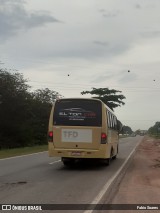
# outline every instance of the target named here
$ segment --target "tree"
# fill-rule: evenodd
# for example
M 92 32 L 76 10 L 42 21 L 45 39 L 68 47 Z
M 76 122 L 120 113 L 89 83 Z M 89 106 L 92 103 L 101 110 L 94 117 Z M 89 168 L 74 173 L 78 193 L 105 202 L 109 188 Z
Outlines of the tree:
M 58 97 L 61 98 L 62 96 L 57 92 L 51 90 L 47 88 L 43 89 L 39 89 L 35 90 L 32 94 L 33 99 L 34 99 L 41 102 L 41 103 L 45 103 L 52 104 Z
M 17 147 L 21 146 L 25 146 L 30 137 L 29 129 L 26 125 L 26 121 L 29 116 L 28 105 L 28 101 L 30 97 L 30 96 L 27 90 L 30 88 L 26 83 L 28 81 L 22 77 L 24 76 L 20 73 L 11 73 L 6 70 L 0 70 L 0 147 L 7 148 Z
M 141 131 L 141 129 L 138 129 L 135 131 L 136 135 L 140 135 Z
M 32 98 L 33 98 L 31 102 L 33 118 L 32 123 L 33 132 L 34 136 L 34 144 L 43 144 L 47 142 L 46 138 L 46 134 L 48 129 L 48 122 L 51 109 L 53 102 L 58 98 L 62 96 L 57 92 L 54 91 L 47 88 L 44 89 L 39 89 L 32 92 Z
M 117 120 L 117 127 L 119 134 L 122 134 L 123 132 L 123 123 L 122 125 L 121 121 Z
M 57 92 L 49 90 L 48 88 L 37 90 L 34 92 L 29 92 L 30 86 L 27 84 L 28 82 L 21 73 L 15 72 L 9 72 L 6 70 L 0 70 L 0 149 L 5 148 L 11 148 L 18 147 L 31 146 L 37 144 L 47 144 L 47 133 L 49 116 L 51 108 L 52 103 L 57 96 L 61 96 Z
M 160 135 L 160 122 L 157 121 L 154 125 L 155 126 L 153 126 L 148 129 L 148 133 L 152 135 Z
M 131 127 L 127 126 L 123 126 L 122 132 L 124 133 L 122 134 L 132 134 L 133 131 L 132 131 Z
M 97 95 L 92 97 L 92 98 L 96 98 L 99 99 L 105 103 L 109 108 L 113 110 L 113 109 L 117 107 L 126 104 L 121 100 L 125 99 L 125 96 L 120 94 L 117 95 L 116 93 L 121 93 L 121 91 L 107 88 L 92 88 L 92 90 L 90 91 L 85 91 L 81 92 L 82 95 L 86 94 Z

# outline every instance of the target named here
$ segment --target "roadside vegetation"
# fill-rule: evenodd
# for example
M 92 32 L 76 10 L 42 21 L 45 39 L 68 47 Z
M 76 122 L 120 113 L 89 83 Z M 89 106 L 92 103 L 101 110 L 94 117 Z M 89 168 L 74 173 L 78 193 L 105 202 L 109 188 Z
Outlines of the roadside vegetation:
M 25 155 L 35 153 L 44 152 L 42 151 L 47 151 L 48 149 L 48 145 L 39 145 L 37 146 L 28 147 L 20 148 L 6 149 L 0 150 L 0 159 L 12 157 L 17 156 Z
M 47 88 L 31 91 L 28 81 L 24 78 L 22 74 L 17 72 L 9 72 L 5 70 L 0 69 L 0 150 L 5 149 L 9 149 L 23 147 L 33 146 L 47 144 L 47 138 L 48 120 L 52 103 L 56 98 L 60 96 L 59 92 L 52 91 Z
M 156 138 L 160 139 L 160 122 L 157 122 L 153 125 L 155 126 L 150 127 L 148 130 L 148 134 L 153 137 Z

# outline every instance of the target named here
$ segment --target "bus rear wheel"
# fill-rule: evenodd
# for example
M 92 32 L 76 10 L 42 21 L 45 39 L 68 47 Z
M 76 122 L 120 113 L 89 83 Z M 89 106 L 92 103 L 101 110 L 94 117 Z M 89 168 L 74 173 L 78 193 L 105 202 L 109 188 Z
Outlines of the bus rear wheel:
M 117 157 L 117 155 L 114 155 L 112 158 L 114 161 Z
M 111 158 L 107 158 L 103 160 L 103 162 L 105 166 L 109 166 L 111 162 Z
M 111 148 L 110 155 L 110 157 L 105 159 L 104 160 L 104 164 L 107 166 L 109 166 L 113 157 L 112 158 L 113 154 L 113 148 Z
M 114 161 L 117 157 L 118 151 L 118 145 L 117 147 L 117 151 L 116 156 L 115 154 L 112 158 Z
M 63 162 L 64 166 L 73 166 L 75 163 L 75 159 L 71 158 L 62 157 L 61 160 Z

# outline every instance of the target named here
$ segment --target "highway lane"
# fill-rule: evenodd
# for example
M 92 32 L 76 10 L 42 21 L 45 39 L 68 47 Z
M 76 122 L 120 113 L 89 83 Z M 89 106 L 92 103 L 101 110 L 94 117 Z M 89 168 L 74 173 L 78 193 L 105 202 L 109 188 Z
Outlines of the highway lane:
M 111 162 L 111 165 L 108 167 L 98 165 L 90 164 L 92 165 L 83 164 L 77 165 L 76 168 L 65 168 L 59 158 L 49 158 L 47 152 L 37 154 L 2 160 L 0 160 L 0 203 L 17 203 L 21 204 L 26 203 L 32 204 L 36 203 L 41 204 L 50 204 L 69 203 L 73 204 L 84 203 L 91 203 L 106 183 L 115 173 L 123 163 L 135 146 L 141 141 L 143 137 L 138 136 L 136 137 L 131 137 L 120 139 L 119 154 L 117 159 Z

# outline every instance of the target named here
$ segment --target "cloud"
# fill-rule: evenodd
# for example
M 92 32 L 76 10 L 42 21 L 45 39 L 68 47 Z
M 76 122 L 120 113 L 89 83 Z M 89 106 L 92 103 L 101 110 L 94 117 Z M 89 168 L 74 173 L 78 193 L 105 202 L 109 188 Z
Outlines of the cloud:
M 128 70 L 119 70 L 117 71 L 111 71 L 113 72 L 109 71 L 110 72 L 106 71 L 100 74 L 100 73 L 96 76 L 94 78 L 91 82 L 92 83 L 102 83 L 108 81 L 116 81 L 120 84 L 129 83 L 134 81 L 137 80 L 137 74 L 131 71 L 129 73 Z
M 99 12 L 102 13 L 106 12 L 106 10 L 104 9 L 99 9 Z
M 134 73 L 131 72 L 133 71 L 127 72 L 128 71 L 123 71 L 119 73 L 119 77 L 118 82 L 122 84 L 125 83 L 129 83 L 135 81 L 137 79 L 137 75 Z
M 41 26 L 43 26 L 48 23 L 59 22 L 61 22 L 55 18 L 46 11 L 34 11 L 30 12 L 25 9 L 25 2 L 21 0 L 17 0 L 13 1 L 9 0 L 0 0 L 0 39 L 3 40 L 4 40 L 14 35 L 16 35 L 19 30 L 24 30 Z
M 112 79 L 117 75 L 114 73 L 109 72 L 111 73 L 107 73 L 107 70 L 106 73 L 102 74 L 99 74 L 98 77 L 95 77 L 94 80 L 91 81 L 91 83 L 99 83 L 106 82 L 108 80 Z
M 106 11 L 101 15 L 105 18 L 110 18 L 117 17 L 119 15 L 120 11 Z
M 108 46 L 108 43 L 107 42 L 97 41 L 93 41 L 94 44 L 102 46 Z
M 143 37 L 149 38 L 156 37 L 160 37 L 160 30 L 156 30 L 154 31 L 150 31 L 142 32 L 141 35 Z
M 141 5 L 140 4 L 136 4 L 135 7 L 137 9 L 142 9 Z
M 110 18 L 118 16 L 120 13 L 120 11 L 118 10 L 112 11 L 108 11 L 104 9 L 99 9 L 98 11 L 101 13 L 104 18 Z

